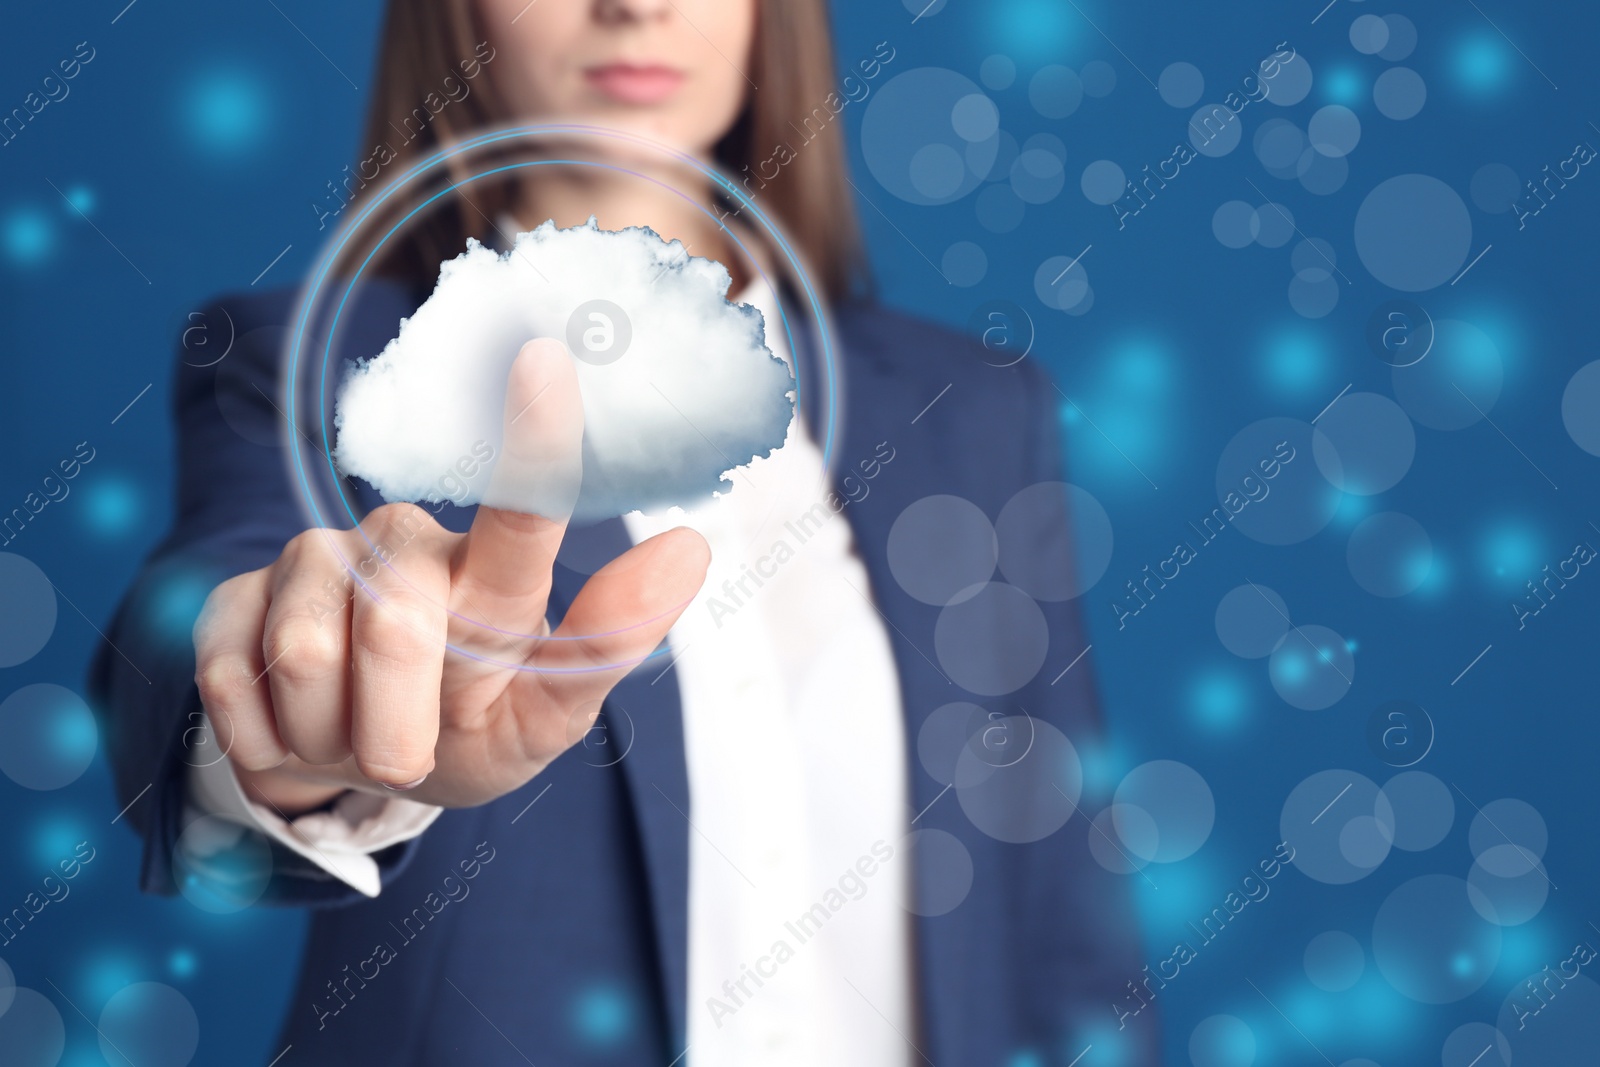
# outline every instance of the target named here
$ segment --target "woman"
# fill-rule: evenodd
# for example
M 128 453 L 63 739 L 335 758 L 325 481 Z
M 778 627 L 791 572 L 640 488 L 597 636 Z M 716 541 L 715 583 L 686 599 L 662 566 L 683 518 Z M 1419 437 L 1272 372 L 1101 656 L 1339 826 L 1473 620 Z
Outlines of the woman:
M 1093 736 L 1095 711 L 1081 628 L 1071 604 L 1050 595 L 1034 614 L 995 610 L 941 646 L 940 609 L 994 573 L 993 552 L 953 520 L 1033 501 L 999 566 L 1009 574 L 1070 569 L 1051 389 L 1035 369 L 989 367 L 961 338 L 887 312 L 863 297 L 839 121 L 819 122 L 839 99 L 823 0 L 395 0 L 388 15 L 369 141 L 406 140 L 384 165 L 397 169 L 484 124 L 559 119 L 639 133 L 724 167 L 790 232 L 833 307 L 846 402 L 835 487 L 819 493 L 816 430 L 797 418 L 783 450 L 755 463 L 727 497 L 682 516 L 629 516 L 587 527 L 485 507 L 428 512 L 375 500 L 359 531 L 305 530 L 282 458 L 259 445 L 283 427 L 270 397 L 282 369 L 273 343 L 245 343 L 223 370 L 179 368 L 179 518 L 124 606 L 94 680 L 117 719 L 116 764 L 125 802 L 155 784 L 129 814 L 146 838 L 145 888 L 172 893 L 193 873 L 193 840 L 230 825 L 271 846 L 263 900 L 318 907 L 283 1039 L 295 1063 L 951 1064 L 1071 1061 L 1095 1042 L 1125 1064 L 1154 1062 L 1151 1016 L 1116 1009 L 1143 974 L 1121 889 L 1088 856 L 1082 824 L 1057 833 L 1077 797 L 1076 759 L 1064 742 Z M 513 225 L 646 225 L 730 266 L 735 292 L 774 322 L 780 298 L 731 247 L 726 212 L 702 183 L 703 211 L 645 181 L 577 168 L 448 200 L 385 261 L 393 292 L 354 309 L 343 340 L 352 355 L 376 351 L 470 235 L 494 243 Z M 507 413 L 540 404 L 509 453 L 570 434 L 576 380 L 560 343 L 530 338 L 508 382 Z M 189 644 L 167 641 L 149 623 L 175 573 L 214 585 Z M 275 340 L 293 301 L 286 292 L 223 301 L 241 336 Z M 472 79 L 471 91 L 399 126 L 443 77 Z M 1021 676 L 1015 650 L 1034 643 L 1048 627 L 1048 653 Z M 850 73 L 874 78 L 895 54 L 887 42 Z M 807 139 L 772 175 L 773 145 L 793 143 L 801 119 Z

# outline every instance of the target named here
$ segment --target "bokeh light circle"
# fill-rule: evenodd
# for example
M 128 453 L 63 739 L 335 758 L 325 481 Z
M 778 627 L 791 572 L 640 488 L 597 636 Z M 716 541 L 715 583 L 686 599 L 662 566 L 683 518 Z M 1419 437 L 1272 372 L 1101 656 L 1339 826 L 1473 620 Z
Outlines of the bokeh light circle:
M 974 863 L 968 849 L 958 838 L 946 831 L 933 828 L 922 828 L 911 832 L 904 840 L 902 848 L 903 863 L 908 862 L 915 873 L 913 889 L 907 899 L 907 909 L 914 914 L 924 917 L 935 917 L 947 914 L 964 902 L 969 894 L 974 880 Z
M 1297 272 L 1315 268 L 1331 272 L 1337 265 L 1337 254 L 1331 243 L 1324 239 L 1312 237 L 1298 242 L 1291 254 L 1291 267 Z
M 981 245 L 968 241 L 959 241 L 946 248 L 941 260 L 941 272 L 949 283 L 960 287 L 969 288 L 978 284 L 987 273 L 988 258 Z
M 1030 103 L 1041 116 L 1047 119 L 1064 119 L 1077 110 L 1081 103 L 1083 92 L 1082 84 L 1077 74 L 1069 68 L 1054 63 L 1043 67 L 1034 74 L 1029 84 L 1028 91 Z
M 1117 81 L 1115 69 L 1107 61 L 1095 60 L 1085 65 L 1079 72 L 1084 94 L 1093 98 L 1104 98 L 1114 91 Z
M 1507 877 L 1519 875 L 1528 869 L 1534 861 L 1542 859 L 1548 846 L 1548 829 L 1544 819 L 1532 805 L 1519 799 L 1505 797 L 1481 806 L 1469 827 L 1469 847 L 1474 857 L 1494 874 Z M 1516 851 L 1511 853 L 1496 853 L 1485 860 L 1486 853 L 1504 843 L 1515 846 Z
M 1395 847 L 1405 851 L 1418 852 L 1430 849 L 1442 842 L 1453 824 L 1455 812 L 1453 797 L 1448 787 L 1434 775 L 1419 771 L 1408 771 L 1394 776 L 1383 786 L 1382 793 L 1389 801 L 1392 818 L 1383 828 Z
M 1004 582 L 987 582 L 943 607 L 935 626 L 934 643 L 936 660 L 952 682 L 969 692 L 987 697 L 1013 693 L 1033 680 L 1044 663 L 1049 647 L 1049 627 L 1040 606 L 1023 591 Z
M 997 91 L 1009 88 L 1016 79 L 1016 65 L 1010 57 L 1002 54 L 995 54 L 987 57 L 982 63 L 979 70 L 980 79 L 986 88 Z
M 1033 735 L 1025 754 L 997 767 L 968 746 L 958 758 L 956 791 L 961 808 L 976 828 L 998 841 L 1021 844 L 1042 840 L 1059 830 L 1072 817 L 1082 793 L 1084 771 L 1074 746 L 1057 727 L 1045 721 L 1011 717 L 1012 721 L 1002 723 L 1018 736 Z
M 1434 321 L 1432 344 L 1424 360 L 1393 368 L 1391 379 L 1395 398 L 1414 420 L 1435 430 L 1458 430 L 1473 425 L 1490 413 L 1500 396 L 1505 370 L 1498 346 L 1481 328 L 1462 320 L 1440 319 Z
M 1343 492 L 1366 497 L 1384 492 L 1398 484 L 1412 466 L 1416 449 L 1416 436 L 1412 422 L 1401 407 L 1388 397 L 1376 393 L 1360 392 L 1343 395 L 1317 418 L 1313 439 L 1313 457 L 1317 467 L 1330 484 Z
M 1280 248 L 1297 234 L 1293 213 L 1286 205 L 1274 202 L 1267 202 L 1256 209 L 1257 226 L 1256 241 L 1264 248 Z
M 1567 1067 L 1592 1060 L 1595 1048 L 1600 1046 L 1600 984 L 1582 973 L 1546 988 L 1547 973 L 1558 973 L 1557 967 L 1565 961 L 1553 961 L 1549 972 L 1535 972 L 1514 985 L 1498 1015 L 1498 1027 L 1510 1042 L 1511 1061 L 1515 1067 L 1542 1067 L 1547 1064 Z M 1473 1067 L 1482 1067 L 1490 1061 L 1486 1059 Z
M 1424 292 L 1450 281 L 1465 266 L 1472 242 L 1472 221 L 1466 206 L 1456 191 L 1438 178 L 1414 173 L 1388 178 L 1367 194 L 1358 210 L 1353 231 L 1357 252 L 1365 268 L 1382 284 L 1404 292 Z
M 1353 836 L 1360 838 L 1363 819 L 1375 819 L 1380 825 L 1393 823 L 1393 813 L 1388 800 L 1370 779 L 1349 770 L 1333 769 L 1312 774 L 1296 786 L 1285 800 L 1279 821 L 1280 839 L 1290 843 L 1294 850 L 1292 864 L 1310 879 L 1327 884 L 1338 885 L 1351 883 L 1370 875 L 1377 865 L 1354 864 L 1346 855 L 1342 844 L 1347 826 L 1356 821 L 1358 827 Z
M 1336 306 L 1340 296 L 1339 284 L 1328 270 L 1318 267 L 1310 267 L 1296 272 L 1288 285 L 1288 298 L 1290 305 L 1297 314 L 1309 319 L 1317 319 L 1327 316 Z
M 0 771 L 19 785 L 39 792 L 63 788 L 78 780 L 94 760 L 99 740 L 97 723 L 88 706 L 75 691 L 51 683 L 38 683 L 21 688 L 0 703 Z
M 1194 1067 L 1251 1067 L 1255 1063 L 1257 1040 L 1251 1027 L 1241 1019 L 1233 1015 L 1217 1014 L 1203 1019 L 1192 1031 L 1188 1045 L 1190 1058 Z
M 1174 108 L 1185 109 L 1193 106 L 1203 94 L 1205 82 L 1202 72 L 1194 65 L 1187 62 L 1176 62 L 1165 67 L 1158 78 L 1158 91 L 1163 101 Z
M 1263 83 L 1268 87 L 1266 100 L 1276 105 L 1286 107 L 1298 104 L 1308 96 L 1313 86 L 1314 76 L 1312 69 L 1303 55 L 1295 54 L 1290 60 L 1279 64 L 1276 75 L 1269 79 L 1263 77 Z
M 1587 364 L 1574 373 L 1563 391 L 1561 409 L 1563 424 L 1568 434 L 1577 446 L 1591 455 L 1600 456 L 1600 359 Z
M 1308 125 L 1307 133 L 1311 146 L 1324 155 L 1332 157 L 1344 157 L 1354 150 L 1361 137 L 1361 123 L 1355 113 L 1343 105 L 1333 104 L 1320 108 L 1312 115 Z
M 1269 658 L 1269 678 L 1274 689 L 1285 702 L 1301 710 L 1316 711 L 1332 706 L 1347 694 L 1355 678 L 1355 662 L 1345 639 L 1333 630 L 1319 625 L 1296 625 Z
M 1010 176 L 1011 189 L 1022 202 L 1036 205 L 1048 203 L 1059 195 L 1065 184 L 1065 170 L 1061 160 L 1053 153 L 1043 148 L 1023 149 L 1012 166 Z
M 1213 793 L 1203 777 L 1190 766 L 1174 760 L 1157 760 L 1142 764 L 1130 771 L 1117 787 L 1111 809 L 1113 825 L 1131 853 L 1148 862 L 1171 863 L 1186 859 L 1200 849 L 1209 837 L 1215 823 L 1215 803 Z M 1156 834 L 1141 833 L 1139 819 L 1130 821 L 1124 813 L 1135 809 L 1154 824 Z
M 1101 159 L 1091 163 L 1084 169 L 1080 181 L 1081 189 L 1085 197 L 1093 203 L 1108 206 L 1121 198 L 1127 185 L 1127 179 L 1121 166 L 1111 160 Z
M 1373 101 L 1379 112 L 1389 119 L 1400 121 L 1408 120 L 1419 114 L 1426 102 L 1427 94 L 1425 81 L 1416 71 L 1403 67 L 1396 67 L 1382 73 L 1375 81 L 1373 88 Z
M 1290 629 L 1291 621 L 1287 606 L 1282 597 L 1274 591 L 1263 586 L 1247 584 L 1234 588 L 1222 597 L 1216 610 L 1214 624 L 1219 640 L 1228 651 L 1241 658 L 1256 659 L 1268 657 L 1282 642 Z
M 1490 163 L 1484 165 L 1474 172 L 1469 188 L 1471 199 L 1479 209 L 1492 214 L 1505 214 L 1522 197 L 1523 181 L 1514 169 L 1502 163 Z
M 1191 117 L 1188 127 L 1189 143 L 1201 154 L 1215 159 L 1228 155 L 1238 146 L 1242 138 L 1242 122 L 1236 114 L 1222 103 L 1212 103 L 1200 107 Z
M 1418 41 L 1418 35 L 1414 23 L 1404 15 L 1396 14 L 1388 14 L 1383 17 L 1388 29 L 1387 43 L 1377 52 L 1380 58 L 1389 62 L 1398 62 L 1410 56 Z
M 1441 1067 L 1510 1067 L 1512 1060 L 1511 1046 L 1505 1035 L 1494 1026 L 1481 1022 L 1468 1022 L 1456 1028 L 1444 1040 L 1441 1050 Z
M 1486 984 L 1498 963 L 1502 940 L 1499 926 L 1484 921 L 1471 900 L 1478 892 L 1462 879 L 1437 873 L 1410 879 L 1391 892 L 1377 912 L 1373 930 L 1373 957 L 1379 971 L 1395 990 L 1410 999 L 1425 1004 L 1446 1004 L 1462 1000 Z
M 1006 580 L 1036 600 L 1054 602 L 1074 599 L 1093 588 L 1105 574 L 1112 556 L 1115 536 L 1108 512 L 1090 492 L 1072 483 L 1042 482 L 1021 489 L 1004 505 L 994 526 L 1000 570 Z M 1069 554 L 1050 550 L 1047 546 L 1059 543 L 1062 519 L 1074 549 Z
M 1425 530 L 1416 519 L 1398 512 L 1381 512 L 1364 518 L 1351 533 L 1347 548 L 1347 565 L 1356 582 L 1372 595 L 1388 598 L 1404 596 L 1416 590 L 1425 582 L 1432 568 L 1433 553 L 1432 542 Z
M 1308 943 L 1303 956 L 1303 966 L 1308 979 L 1312 984 L 1325 991 L 1338 992 L 1352 988 L 1364 973 L 1366 961 L 1365 953 L 1358 939 L 1343 931 L 1329 930 L 1316 936 Z
M 1147 812 L 1133 805 L 1113 804 L 1097 814 L 1089 825 L 1088 842 L 1091 854 L 1101 866 L 1112 873 L 1130 874 L 1142 869 L 1159 850 L 1160 832 L 1155 819 Z
M 936 781 L 946 786 L 955 784 L 958 758 L 963 750 L 971 744 L 982 744 L 982 736 L 990 714 L 981 706 L 968 702 L 951 702 L 934 709 L 919 727 L 916 746 L 919 761 L 924 770 Z
M 1243 249 L 1256 241 L 1260 226 L 1257 210 L 1250 204 L 1241 200 L 1233 200 L 1221 204 L 1212 215 L 1212 231 L 1217 240 L 1226 247 L 1233 249 Z
M 1303 188 L 1314 195 L 1327 196 L 1339 191 L 1346 184 L 1349 174 L 1349 163 L 1345 156 L 1330 156 L 1312 147 L 1306 147 L 1296 164 L 1294 174 Z
M 959 99 L 952 108 L 951 126 L 961 138 L 970 143 L 981 143 L 989 141 L 997 133 L 999 124 L 999 112 L 994 103 L 986 96 L 980 93 L 974 93 Z
M 1063 256 L 1052 256 L 1044 261 L 1035 271 L 1034 280 L 1035 294 L 1045 306 L 1058 310 L 1071 312 L 1082 304 L 1090 295 L 1088 274 L 1080 259 Z
M 1490 847 L 1476 859 L 1468 873 L 1468 882 L 1477 892 L 1472 898 L 1473 906 L 1485 920 L 1503 926 L 1522 925 L 1533 919 L 1544 907 L 1552 884 L 1542 864 L 1534 860 L 1530 867 L 1527 853 L 1510 843 Z M 1522 873 L 1503 876 L 1494 870 L 1514 870 L 1523 865 Z
M 974 141 L 956 128 L 958 114 L 965 134 L 976 134 L 981 116 L 972 98 L 986 99 L 980 87 L 956 71 L 939 67 L 921 67 L 899 73 L 880 86 L 868 102 L 861 119 L 860 146 L 869 172 L 880 185 L 897 198 L 924 207 L 954 202 L 978 187 L 988 170 L 984 157 L 992 160 L 1000 142 L 996 131 Z
M 0 1017 L 0 1067 L 52 1067 L 60 1062 L 66 1043 L 65 1027 L 59 1011 L 49 999 L 33 989 L 17 987 L 10 1006 Z
M 1308 540 L 1326 527 L 1338 508 L 1341 493 L 1329 486 L 1317 469 L 1313 456 L 1313 426 L 1300 420 L 1278 417 L 1256 421 L 1237 433 L 1222 452 L 1217 465 L 1215 483 L 1219 511 L 1232 516 L 1231 525 L 1253 541 L 1283 546 Z
M 15 553 L 0 552 L 0 668 L 14 667 L 30 660 L 44 648 L 54 631 L 57 619 L 56 593 L 52 583 L 42 570 L 30 560 Z
M 270 846 L 262 835 L 235 822 L 213 815 L 204 815 L 188 824 L 179 836 L 172 853 L 173 876 L 180 892 L 194 906 L 212 914 L 231 914 L 249 907 L 263 895 L 271 879 L 274 865 Z
M 199 1020 L 193 1006 L 185 995 L 171 986 L 154 982 L 137 982 L 124 987 L 112 996 L 101 1011 L 98 1024 L 100 1048 L 108 1063 L 133 1063 L 145 1067 L 185 1067 L 193 1059 L 199 1043 Z
M 1308 147 L 1305 133 L 1294 123 L 1284 118 L 1272 117 L 1261 123 L 1253 137 L 1253 149 L 1258 159 L 1269 173 L 1280 179 L 1290 179 L 1296 177 L 1298 162 Z
M 946 494 L 926 496 L 906 507 L 892 524 L 887 541 L 887 557 L 892 575 L 903 590 L 921 602 L 941 607 L 951 602 L 960 593 L 986 581 L 993 575 L 1000 550 L 993 525 L 980 508 L 966 499 Z
M 1374 55 L 1381 51 L 1388 42 L 1390 31 L 1388 25 L 1380 15 L 1368 13 L 1360 15 L 1352 21 L 1349 30 L 1349 39 L 1356 51 L 1366 55 Z

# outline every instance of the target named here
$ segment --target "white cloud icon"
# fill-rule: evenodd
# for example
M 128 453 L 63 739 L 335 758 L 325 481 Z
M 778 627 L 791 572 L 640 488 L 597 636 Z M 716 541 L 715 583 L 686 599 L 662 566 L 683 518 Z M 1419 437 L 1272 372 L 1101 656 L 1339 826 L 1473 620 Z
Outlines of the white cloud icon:
M 549 493 L 532 484 L 508 492 L 504 472 L 490 489 L 496 460 L 503 452 L 508 372 L 523 344 L 537 338 L 557 338 L 571 351 L 583 410 L 581 482 L 571 514 L 581 521 L 676 505 L 688 507 L 732 486 L 726 474 L 781 447 L 793 415 L 793 380 L 788 366 L 765 346 L 763 317 L 754 307 L 726 301 L 731 276 L 719 262 L 688 255 L 679 241 L 666 242 L 646 227 L 604 232 L 592 218 L 583 226 L 558 230 L 551 221 L 517 237 L 513 249 L 500 254 L 471 239 L 465 253 L 442 265 L 437 287 L 378 355 L 350 366 L 337 396 L 335 462 L 343 472 L 370 482 L 387 501 L 486 503 L 533 512 L 549 511 Z M 532 422 L 544 416 L 533 397 L 526 411 Z M 568 473 L 552 469 L 549 479 L 560 483 Z

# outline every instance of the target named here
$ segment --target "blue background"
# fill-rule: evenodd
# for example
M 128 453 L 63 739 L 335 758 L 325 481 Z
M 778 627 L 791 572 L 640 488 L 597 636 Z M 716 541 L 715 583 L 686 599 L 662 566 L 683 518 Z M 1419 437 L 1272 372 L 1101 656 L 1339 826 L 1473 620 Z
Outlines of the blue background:
M 1091 780 L 1108 790 L 1145 760 L 1177 759 L 1200 771 L 1216 800 L 1215 828 L 1193 857 L 1133 874 L 1152 964 L 1278 843 L 1284 798 L 1312 773 L 1342 767 L 1383 784 L 1393 772 L 1366 735 L 1373 709 L 1398 698 L 1427 708 L 1437 739 L 1416 768 L 1447 783 L 1455 814 L 1448 836 L 1424 852 L 1395 852 L 1353 885 L 1328 885 L 1289 870 L 1157 998 L 1172 1064 L 1291 1063 L 1467 1064 L 1446 1038 L 1463 1023 L 1491 1023 L 1522 978 L 1600 939 L 1592 780 L 1600 580 L 1583 571 L 1522 631 L 1509 605 L 1582 539 L 1600 546 L 1600 460 L 1577 446 L 1561 415 L 1569 379 L 1597 355 L 1588 321 L 1600 178 L 1585 168 L 1523 227 L 1473 181 L 1491 163 L 1529 179 L 1600 139 L 1593 17 L 1584 6 L 1400 2 L 1419 42 L 1398 64 L 1352 46 L 1352 21 L 1392 11 L 1377 2 L 1176 4 L 1003 0 L 981 3 L 874 0 L 835 12 L 840 63 L 896 49 L 865 100 L 845 107 L 859 206 L 883 299 L 962 329 L 986 301 L 1010 301 L 1006 325 L 1059 380 L 1072 477 L 1105 507 L 1112 530 L 1105 578 L 1083 598 L 1111 732 L 1106 747 L 1083 753 Z M 40 5 L 10 15 L 0 49 L 0 111 L 9 111 L 85 39 L 96 56 L 0 155 L 0 276 L 4 279 L 1 511 L 10 511 L 85 439 L 97 456 L 6 550 L 33 560 L 57 586 L 59 618 L 46 648 L 0 674 L 0 697 L 40 681 L 80 689 L 85 665 L 139 560 L 169 523 L 171 430 L 165 403 L 176 338 L 212 294 L 296 281 L 320 247 L 314 203 L 357 156 L 380 5 L 119 3 Z M 300 914 L 253 911 L 221 916 L 135 893 L 135 840 L 121 825 L 102 756 L 60 790 L 33 791 L 0 777 L 0 911 L 14 907 L 79 840 L 97 856 L 0 958 L 61 1011 L 70 1066 L 103 1063 L 90 1020 L 129 982 L 160 981 L 184 993 L 200 1017 L 199 1064 L 269 1061 L 304 923 Z M 1501 365 L 1505 379 L 1485 418 L 1448 432 L 1417 423 L 1415 462 L 1381 495 L 1331 494 L 1327 525 L 1295 544 L 1270 545 L 1227 531 L 1121 630 L 1111 603 L 1216 504 L 1219 457 L 1238 432 L 1263 418 L 1317 419 L 1341 391 L 1394 396 L 1392 372 L 1365 339 L 1374 309 L 1397 296 L 1481 330 L 1491 344 L 1468 357 Z M 1474 810 L 1507 796 L 1528 802 L 1548 824 L 1548 903 L 1485 950 L 1487 922 L 1433 931 L 1483 983 L 1453 1003 L 1423 1004 L 1395 990 L 1375 963 L 1374 918 L 1395 888 L 1422 874 L 1467 877 Z M 913 204 L 873 175 L 908 162 L 860 137 L 861 124 L 894 77 L 947 67 L 995 102 L 1001 129 L 1061 161 L 1061 192 L 1044 172 L 1018 226 L 996 233 L 980 219 L 979 196 L 1011 181 L 1005 166 L 948 204 Z M 1470 269 L 1410 294 L 1390 289 L 1355 244 L 1357 210 L 1382 181 L 1414 172 L 1453 187 L 1470 218 Z M 1085 167 L 1109 159 L 1130 176 L 1171 156 L 1194 109 L 1235 88 L 1283 41 L 1313 73 L 1310 94 L 1296 104 L 1250 103 L 1237 150 L 1193 161 L 1126 224 L 1080 189 Z M 1265 660 L 1240 659 L 1221 645 L 1213 618 L 1224 595 L 1249 580 L 1278 592 L 1297 624 L 1326 625 L 1348 642 L 1354 682 L 1331 707 L 1307 711 L 1272 685 Z M 1268 119 L 1306 127 L 1319 108 L 1337 103 L 1356 115 L 1361 131 L 1343 187 L 1323 195 L 1267 172 L 1252 141 Z M 1346 555 L 1352 532 L 1370 514 L 1402 511 L 1427 531 L 1431 556 L 1379 557 L 1379 577 L 1410 576 L 1406 596 L 1374 597 L 1354 577 Z M 1366 968 L 1352 989 L 1329 993 L 1307 980 L 1306 943 L 1324 930 L 1346 930 L 1362 945 Z M 1226 248 L 1212 228 L 1220 204 L 1242 199 L 1271 225 L 1285 206 L 1298 231 L 1276 247 Z M 1577 985 L 1533 1026 L 1577 1055 L 1593 1055 L 1600 1018 L 1555 1010 L 1594 991 Z M 1428 89 L 1420 114 L 1396 122 L 1373 104 L 1374 81 L 1396 64 L 1415 70 Z M 1048 280 L 1079 253 L 1094 305 L 1073 315 L 1047 305 Z M 1204 97 L 1177 108 L 1151 83 L 1182 61 L 1204 74 Z M 1050 65 L 1069 67 L 1094 89 L 1064 116 L 1049 103 Z M 1338 292 L 1331 312 L 1308 318 L 1290 302 L 1290 280 L 1309 263 L 1317 293 Z M 69 763 L 96 745 L 93 730 L 61 730 L 39 758 Z M 205 591 L 176 589 L 171 624 L 181 632 Z M 1328 241 L 1339 272 L 1317 275 L 1319 253 L 1294 251 L 1306 236 Z M 1600 416 L 1592 390 L 1578 416 L 1591 431 Z M 1111 1039 L 1082 1064 L 1115 1063 Z M 1016 1062 L 1068 1062 L 1078 1049 Z M 923 93 L 922 114 L 953 104 Z M 1423 952 L 1403 939 L 1377 953 Z

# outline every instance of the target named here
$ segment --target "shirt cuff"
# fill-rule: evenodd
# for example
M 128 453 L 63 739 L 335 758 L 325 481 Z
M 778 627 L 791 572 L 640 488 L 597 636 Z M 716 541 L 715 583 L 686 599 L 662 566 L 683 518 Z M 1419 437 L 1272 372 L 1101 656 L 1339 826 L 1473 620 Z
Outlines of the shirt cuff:
M 190 767 L 187 776 L 187 807 L 194 810 L 189 818 L 210 814 L 259 832 L 372 899 L 380 895 L 380 872 L 372 854 L 421 835 L 443 811 L 441 807 L 398 797 L 384 797 L 351 790 L 336 799 L 330 809 L 314 811 L 289 820 L 244 793 L 231 762 L 226 756 L 209 764 Z

